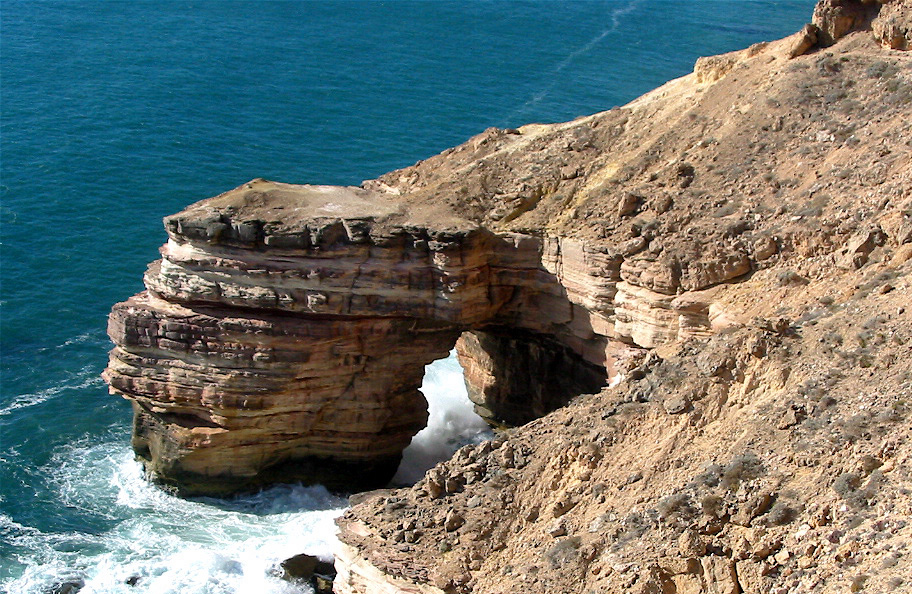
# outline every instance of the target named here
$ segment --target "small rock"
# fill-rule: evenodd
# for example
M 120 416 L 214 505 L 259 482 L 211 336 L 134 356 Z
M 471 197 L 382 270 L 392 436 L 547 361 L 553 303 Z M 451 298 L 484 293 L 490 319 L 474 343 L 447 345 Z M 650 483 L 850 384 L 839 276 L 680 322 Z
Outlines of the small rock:
M 862 267 L 868 260 L 870 253 L 878 246 L 883 245 L 885 235 L 879 227 L 872 227 L 858 232 L 849 241 L 846 245 L 839 253 L 839 265 L 844 268 L 849 269 L 857 269 Z
M 593 519 L 588 528 L 588 532 L 592 533 L 596 533 L 601 531 L 605 528 L 608 523 L 608 517 L 606 514 L 602 514 Z
M 515 451 L 513 445 L 507 441 L 505 444 L 498 449 L 498 456 L 500 464 L 503 468 L 513 468 L 515 464 Z
M 799 33 L 788 38 L 790 45 L 787 50 L 787 56 L 791 59 L 802 55 L 817 44 L 817 37 L 818 29 L 815 25 L 808 23 L 804 27 Z
M 84 579 L 79 578 L 75 578 L 63 582 L 57 585 L 52 592 L 55 594 L 75 594 L 81 590 L 85 585 Z
M 633 484 L 643 479 L 643 474 L 640 472 L 636 472 L 627 476 L 624 484 L 627 485 Z
M 322 575 L 315 575 L 312 581 L 314 588 L 315 594 L 333 594 L 333 580 L 331 577 Z
M 636 213 L 642 201 L 642 198 L 636 194 L 629 192 L 621 197 L 618 203 L 617 210 L 618 216 L 624 217 Z
M 448 477 L 444 483 L 445 487 L 445 491 L 448 493 L 457 493 L 461 491 L 464 485 L 462 477 Z
M 432 499 L 436 499 L 440 497 L 444 494 L 444 481 L 436 474 L 429 472 L 426 479 L 425 488 Z
M 464 517 L 455 510 L 451 509 L 446 516 L 444 524 L 444 529 L 448 532 L 454 531 L 461 527 L 465 522 Z
M 576 502 L 572 500 L 569 496 L 565 495 L 554 504 L 551 510 L 553 518 L 557 518 L 563 515 L 575 506 Z
M 644 237 L 640 236 L 628 240 L 621 243 L 618 248 L 619 253 L 624 257 L 628 257 L 640 252 L 647 246 L 648 242 Z
M 706 545 L 698 533 L 692 530 L 687 530 L 681 534 L 678 540 L 678 548 L 682 556 L 690 558 L 701 557 L 706 551 Z
M 663 407 L 668 414 L 679 414 L 685 412 L 689 406 L 689 402 L 686 396 L 680 395 L 676 395 L 663 401 Z
M 663 195 L 658 197 L 653 200 L 650 206 L 656 213 L 661 214 L 668 212 L 672 208 L 673 204 L 673 199 L 667 195 Z
M 678 165 L 675 172 L 679 187 L 683 189 L 689 187 L 693 182 L 695 175 L 695 169 L 690 163 L 683 162 Z
M 844 544 L 837 549 L 835 557 L 836 561 L 843 562 L 855 556 L 859 552 L 860 547 L 857 541 L 851 541 Z
M 282 579 L 286 580 L 301 579 L 311 579 L 316 574 L 331 576 L 335 576 L 335 571 L 333 563 L 320 560 L 318 557 L 306 554 L 299 554 L 285 560 L 280 564 L 284 572 Z
M 752 554 L 755 559 L 762 560 L 767 559 L 781 544 L 775 541 L 764 540 L 753 547 Z
M 549 527 L 547 531 L 549 535 L 556 538 L 567 534 L 567 530 L 566 525 L 563 521 L 558 519 L 553 522 Z
M 781 418 L 777 425 L 777 429 L 784 430 L 799 424 L 807 417 L 803 410 L 799 408 L 790 407 Z

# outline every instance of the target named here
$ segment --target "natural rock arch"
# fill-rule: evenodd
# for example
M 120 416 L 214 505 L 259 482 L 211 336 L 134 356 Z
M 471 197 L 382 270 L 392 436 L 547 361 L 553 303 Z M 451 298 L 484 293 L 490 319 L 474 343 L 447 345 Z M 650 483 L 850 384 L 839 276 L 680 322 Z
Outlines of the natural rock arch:
M 521 424 L 548 412 L 577 394 L 596 390 L 618 371 L 620 361 L 672 335 L 704 332 L 709 326 L 708 305 L 697 298 L 680 300 L 621 280 L 656 274 L 624 264 L 620 256 L 573 239 L 493 232 L 445 209 L 410 205 L 393 195 L 359 188 L 299 186 L 256 180 L 165 219 L 169 240 L 145 276 L 146 291 L 113 308 L 108 331 L 115 344 L 105 376 L 113 391 L 134 402 L 133 446 L 152 478 L 185 494 L 225 494 L 280 481 L 319 482 L 338 489 L 366 489 L 384 484 L 395 471 L 402 451 L 427 421 L 426 402 L 418 390 L 425 365 L 445 355 L 457 341 L 471 396 L 479 412 L 493 423 Z

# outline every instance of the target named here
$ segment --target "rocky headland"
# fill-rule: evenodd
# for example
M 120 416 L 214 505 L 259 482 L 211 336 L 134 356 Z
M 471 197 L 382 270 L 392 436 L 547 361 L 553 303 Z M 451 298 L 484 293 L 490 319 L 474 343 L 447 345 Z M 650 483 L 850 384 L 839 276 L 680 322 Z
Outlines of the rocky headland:
M 385 487 L 410 439 L 426 423 L 426 403 L 418 390 L 425 365 L 456 347 L 477 412 L 503 430 L 495 440 L 464 448 L 410 488 L 369 492 L 341 519 L 336 593 L 564 592 L 721 593 L 899 591 L 912 585 L 912 112 L 912 2 L 821 0 L 810 24 L 792 37 L 697 61 L 694 71 L 622 107 L 565 123 L 488 130 L 460 146 L 357 187 L 302 186 L 255 180 L 165 219 L 168 241 L 145 276 L 146 291 L 114 307 L 108 328 L 115 347 L 104 377 L 134 408 L 133 447 L 153 479 L 183 494 L 226 494 L 280 481 L 318 482 L 348 491 Z

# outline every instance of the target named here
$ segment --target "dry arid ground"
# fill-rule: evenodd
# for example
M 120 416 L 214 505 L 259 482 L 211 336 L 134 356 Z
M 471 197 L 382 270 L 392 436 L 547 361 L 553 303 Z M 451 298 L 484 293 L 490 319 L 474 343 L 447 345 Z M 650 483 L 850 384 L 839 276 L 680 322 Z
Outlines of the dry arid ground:
M 818 4 L 814 26 L 786 39 L 698 62 L 695 73 L 671 82 L 624 107 L 563 124 L 492 130 L 426 161 L 366 184 L 416 203 L 445 205 L 497 231 L 545 233 L 584 240 L 623 260 L 623 280 L 662 298 L 626 321 L 644 351 L 624 368 L 621 382 L 483 444 L 466 447 L 411 488 L 370 493 L 342 519 L 337 592 L 758 593 L 912 591 L 912 58 L 908 51 L 910 2 L 858 3 L 830 1 Z M 683 291 L 708 303 L 713 332 L 678 340 L 662 334 L 661 312 Z M 687 317 L 687 304 L 676 303 L 675 319 Z

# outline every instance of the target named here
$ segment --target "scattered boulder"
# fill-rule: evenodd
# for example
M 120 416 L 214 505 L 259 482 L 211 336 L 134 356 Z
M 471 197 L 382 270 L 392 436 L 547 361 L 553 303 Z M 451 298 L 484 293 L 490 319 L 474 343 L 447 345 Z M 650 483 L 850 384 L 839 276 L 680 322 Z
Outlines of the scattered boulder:
M 855 269 L 860 268 L 867 263 L 870 253 L 878 246 L 883 245 L 885 237 L 883 231 L 878 227 L 873 227 L 857 232 L 849 241 L 846 246 L 840 253 L 840 266 L 847 269 Z
M 332 593 L 332 583 L 336 573 L 333 562 L 324 561 L 314 555 L 300 554 L 284 560 L 280 565 L 283 571 L 282 579 L 289 581 L 304 580 L 308 581 L 317 594 Z

